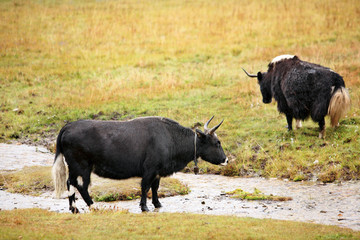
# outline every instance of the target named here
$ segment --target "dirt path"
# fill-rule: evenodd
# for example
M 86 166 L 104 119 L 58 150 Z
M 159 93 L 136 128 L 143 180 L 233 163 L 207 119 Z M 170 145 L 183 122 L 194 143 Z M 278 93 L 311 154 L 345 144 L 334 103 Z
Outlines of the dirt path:
M 178 173 L 172 176 L 187 184 L 191 190 L 190 195 L 164 198 L 160 200 L 163 205 L 159 212 L 187 212 L 218 215 L 232 215 L 244 217 L 267 218 L 300 221 L 334 225 L 360 230 L 360 181 L 344 182 L 340 184 L 297 183 L 274 179 L 252 178 L 232 178 L 215 175 L 198 175 Z M 22 145 L 14 145 L 0 144 L 0 170 L 13 170 L 32 165 L 51 165 L 54 157 L 45 148 Z M 33 197 L 16 194 L 11 194 L 1 189 L 0 194 L 0 209 L 8 209 L 37 207 L 59 212 L 68 212 L 68 201 L 64 199 L 53 199 L 50 193 L 42 197 Z M 261 201 L 247 201 L 229 198 L 224 193 L 238 188 L 252 192 L 256 188 L 267 194 L 278 195 L 292 197 L 292 201 L 283 202 Z M 140 213 L 139 200 L 98 204 L 107 207 L 114 207 L 127 209 L 134 213 Z M 87 207 L 80 197 L 76 205 L 83 211 L 87 211 Z M 148 206 L 150 211 L 154 210 L 150 200 Z

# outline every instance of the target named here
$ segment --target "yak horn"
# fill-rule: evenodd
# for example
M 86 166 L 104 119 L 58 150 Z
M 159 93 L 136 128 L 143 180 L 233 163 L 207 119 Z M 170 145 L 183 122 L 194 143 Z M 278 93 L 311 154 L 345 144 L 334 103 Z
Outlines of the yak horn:
M 205 124 L 204 127 L 205 134 L 206 133 L 209 131 L 208 126 L 208 125 L 214 117 L 213 115 Z
M 213 134 L 220 126 L 223 122 L 225 120 L 223 120 L 216 126 L 210 129 L 209 130 L 208 125 L 210 122 L 214 117 L 213 115 L 205 124 L 204 127 L 205 134 Z
M 254 74 L 250 74 L 243 68 L 242 68 L 245 73 L 250 77 L 254 78 L 258 76 Z
M 223 122 L 225 120 L 222 120 L 218 125 L 212 128 L 209 132 L 210 135 L 214 133 L 220 126 Z

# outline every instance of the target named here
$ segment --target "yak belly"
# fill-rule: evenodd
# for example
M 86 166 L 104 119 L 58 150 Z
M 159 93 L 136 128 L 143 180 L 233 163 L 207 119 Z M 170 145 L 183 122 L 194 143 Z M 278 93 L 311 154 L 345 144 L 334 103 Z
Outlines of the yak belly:
M 98 175 L 102 177 L 110 178 L 115 179 L 124 179 L 132 177 L 137 177 L 141 176 L 141 161 L 143 163 L 144 155 L 140 149 L 133 148 L 132 145 L 124 145 L 120 146 L 116 145 L 106 146 L 99 150 L 100 154 L 96 155 L 92 160 L 93 164 L 93 172 Z

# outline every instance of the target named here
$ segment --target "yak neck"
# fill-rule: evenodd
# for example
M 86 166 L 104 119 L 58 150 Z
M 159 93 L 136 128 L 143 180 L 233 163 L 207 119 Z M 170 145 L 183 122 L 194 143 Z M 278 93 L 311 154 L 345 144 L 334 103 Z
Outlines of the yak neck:
M 179 125 L 179 126 L 176 130 L 173 135 L 174 147 L 172 151 L 172 155 L 174 159 L 179 160 L 182 162 L 186 163 L 186 164 L 194 160 L 195 152 L 195 145 L 198 147 L 198 143 L 199 139 L 197 137 L 197 143 L 195 144 L 194 140 L 195 140 L 195 133 L 192 129 L 184 127 L 183 127 Z M 196 152 L 198 152 L 197 149 Z

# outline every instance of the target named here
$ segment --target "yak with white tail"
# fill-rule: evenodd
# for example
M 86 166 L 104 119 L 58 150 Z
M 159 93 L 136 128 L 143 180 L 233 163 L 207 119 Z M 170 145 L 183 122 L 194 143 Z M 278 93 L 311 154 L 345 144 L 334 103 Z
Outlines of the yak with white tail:
M 247 75 L 258 79 L 264 103 L 270 103 L 273 97 L 277 102 L 278 112 L 285 113 L 289 130 L 292 130 L 292 121 L 294 117 L 297 121 L 296 127 L 302 126 L 300 120 L 306 120 L 310 115 L 312 119 L 319 124 L 320 131 L 319 138 L 325 138 L 325 116 L 329 114 L 332 127 L 338 126 L 341 116 L 342 118 L 350 107 L 350 97 L 343 79 L 340 75 L 329 68 L 316 64 L 300 60 L 297 56 L 291 55 L 282 55 L 273 59 L 268 65 L 268 71 L 255 74 L 249 74 L 243 69 Z
M 157 209 L 161 207 L 157 193 L 161 177 L 168 176 L 183 169 L 192 159 L 196 163 L 198 157 L 213 164 L 226 165 L 228 160 L 219 141 L 215 132 L 223 122 L 208 130 L 208 125 L 212 118 L 204 125 L 204 132 L 198 129 L 194 130 L 182 126 L 171 119 L 159 117 L 145 117 L 126 121 L 99 121 L 83 120 L 69 123 L 62 128 L 57 139 L 55 161 L 53 167 L 53 175 L 56 195 L 59 197 L 62 192 L 68 190 L 70 209 L 74 214 L 79 212 L 75 205 L 75 189 L 77 189 L 86 203 L 90 207 L 93 203 L 88 191 L 92 171 L 99 176 L 114 179 L 124 179 L 134 177 L 141 177 L 141 197 L 140 206 L 142 211 L 149 211 L 146 203 L 147 193 L 151 187 L 152 193 L 152 202 Z

